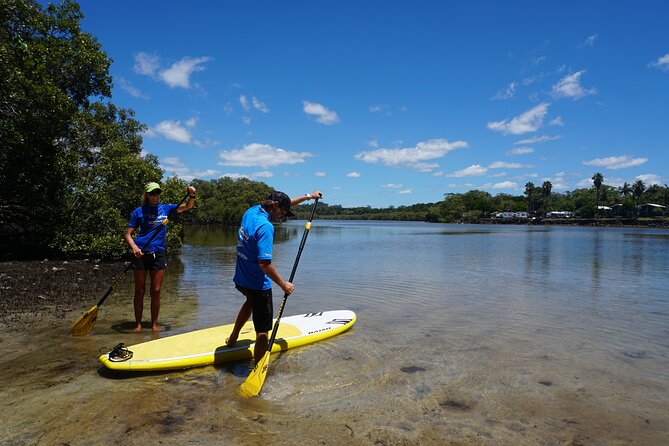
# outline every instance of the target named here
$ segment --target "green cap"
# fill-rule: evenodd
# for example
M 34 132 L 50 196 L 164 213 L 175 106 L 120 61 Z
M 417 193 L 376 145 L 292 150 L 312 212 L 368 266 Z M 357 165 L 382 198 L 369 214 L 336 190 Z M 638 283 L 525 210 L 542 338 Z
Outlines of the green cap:
M 158 183 L 154 182 L 151 182 L 147 184 L 145 190 L 148 193 L 157 190 L 160 192 L 162 191 L 160 186 Z

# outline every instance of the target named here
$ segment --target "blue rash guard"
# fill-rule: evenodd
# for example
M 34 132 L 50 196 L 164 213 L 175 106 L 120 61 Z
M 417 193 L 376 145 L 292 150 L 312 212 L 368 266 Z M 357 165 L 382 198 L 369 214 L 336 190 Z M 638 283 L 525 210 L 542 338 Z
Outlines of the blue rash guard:
M 259 204 L 244 212 L 238 234 L 236 269 L 233 281 L 236 285 L 255 290 L 266 290 L 272 287 L 271 279 L 264 274 L 258 264 L 258 260 L 272 260 L 272 252 L 274 236 L 274 227 L 269 220 L 270 216 Z
M 139 227 L 135 241 L 137 245 L 144 253 L 151 252 L 165 252 L 166 226 L 161 223 L 179 206 L 175 204 L 165 204 L 159 203 L 154 206 L 150 205 L 146 205 L 139 207 L 133 211 L 129 221 L 128 226 L 136 229 Z M 152 237 L 154 229 L 158 231 L 158 233 L 148 246 L 145 246 L 147 241 Z

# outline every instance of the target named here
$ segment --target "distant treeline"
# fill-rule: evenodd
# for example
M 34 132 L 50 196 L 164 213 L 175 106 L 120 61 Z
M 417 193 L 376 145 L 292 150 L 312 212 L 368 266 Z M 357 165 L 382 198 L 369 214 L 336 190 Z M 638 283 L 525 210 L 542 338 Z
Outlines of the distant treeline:
M 79 5 L 73 1 L 44 5 L 34 0 L 5 0 L 0 3 L 0 258 L 82 255 L 117 256 L 127 251 L 122 237 L 132 210 L 141 204 L 142 188 L 147 182 L 160 180 L 165 174 L 155 156 L 143 153 L 142 136 L 148 127 L 134 119 L 134 110 L 118 108 L 110 102 L 113 81 L 109 73 L 111 61 L 95 37 L 82 31 L 80 23 L 83 18 Z M 439 202 L 385 208 L 359 207 L 348 208 L 323 202 L 318 209 L 318 218 L 401 220 L 437 222 L 473 222 L 499 211 L 527 211 L 534 216 L 550 210 L 570 211 L 583 218 L 597 217 L 601 206 L 621 203 L 624 216 L 635 217 L 640 203 L 669 204 L 669 188 L 656 185 L 647 188 L 641 180 L 619 188 L 605 185 L 603 176 L 597 172 L 593 177 L 593 187 L 555 194 L 548 180 L 539 187 L 527 182 L 524 195 L 492 194 L 476 190 L 456 194 L 447 192 Z M 237 225 L 246 208 L 266 198 L 272 187 L 264 183 L 243 179 L 220 178 L 215 180 L 195 180 L 191 183 L 199 190 L 196 208 L 171 221 L 168 233 L 168 249 L 178 250 L 182 239 L 181 224 L 214 224 Z M 163 182 L 162 202 L 177 203 L 184 194 L 187 182 L 172 176 Z M 298 218 L 306 218 L 311 205 L 302 205 L 297 208 Z
M 624 186 L 617 188 L 601 184 L 597 187 L 579 189 L 562 193 L 553 193 L 548 183 L 539 188 L 528 182 L 525 195 L 498 194 L 494 196 L 485 191 L 473 190 L 463 193 L 446 193 L 443 200 L 435 203 L 421 203 L 412 205 L 382 208 L 368 206 L 356 207 L 346 207 L 321 202 L 317 209 L 317 218 L 351 220 L 391 220 L 460 223 L 478 222 L 483 218 L 489 218 L 499 211 L 528 212 L 531 216 L 542 217 L 549 211 L 572 211 L 577 218 L 594 218 L 606 216 L 607 212 L 602 208 L 621 204 L 621 216 L 632 218 L 636 216 L 637 205 L 641 203 L 654 203 L 666 206 L 669 202 L 669 187 L 656 185 L 646 188 L 642 182 L 637 182 L 636 196 Z M 273 189 L 264 183 L 243 179 L 220 178 L 214 181 L 195 180 L 191 183 L 198 188 L 198 206 L 184 217 L 184 221 L 194 224 L 207 224 L 212 223 L 234 225 L 238 223 L 245 209 L 263 199 Z M 311 204 L 303 204 L 295 208 L 296 218 L 306 218 L 311 210 Z M 661 212 L 654 216 L 661 217 Z

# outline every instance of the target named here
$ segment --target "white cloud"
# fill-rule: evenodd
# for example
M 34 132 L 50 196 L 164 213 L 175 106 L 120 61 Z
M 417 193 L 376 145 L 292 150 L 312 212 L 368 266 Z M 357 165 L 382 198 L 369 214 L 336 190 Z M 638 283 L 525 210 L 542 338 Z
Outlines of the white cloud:
M 250 105 L 248 100 L 246 96 L 242 95 L 240 95 L 239 100 L 240 104 L 244 111 L 248 112 L 249 110 L 250 112 Z
M 407 106 L 391 106 L 387 104 L 375 104 L 368 107 L 368 111 L 371 113 L 382 113 L 386 116 L 391 116 L 394 110 L 396 111 L 403 112 L 407 111 Z
M 135 63 L 133 68 L 136 73 L 161 80 L 172 88 L 179 87 L 187 89 L 191 87 L 190 82 L 190 78 L 193 73 L 205 70 L 204 64 L 212 59 L 205 57 L 193 58 L 185 57 L 175 63 L 167 69 L 161 69 L 160 58 L 158 55 L 141 52 L 134 55 Z
M 263 113 L 267 113 L 270 111 L 266 104 L 262 102 L 255 96 L 250 100 L 244 95 L 239 95 L 239 101 L 242 108 L 245 112 L 249 112 L 252 108 L 257 110 Z
M 536 136 L 521 140 L 513 143 L 514 145 L 523 144 L 532 144 L 545 142 L 555 140 L 561 139 L 563 137 L 560 135 L 549 136 L 547 135 L 544 135 L 540 136 Z
M 354 178 L 358 178 L 362 175 L 358 172 L 354 171 L 347 174 L 346 175 L 347 177 Z
M 589 36 L 585 39 L 585 41 L 579 44 L 579 47 L 590 47 L 594 46 L 596 39 L 597 41 L 598 35 L 596 34 Z
M 121 88 L 133 97 L 138 98 L 147 99 L 148 97 L 147 95 L 143 94 L 141 90 L 133 85 L 131 82 L 121 77 L 119 80 L 119 84 Z
M 615 170 L 638 166 L 647 162 L 649 158 L 632 158 L 626 155 L 624 156 L 614 156 L 594 159 L 589 161 L 582 161 L 584 165 L 607 168 L 608 169 Z
M 432 173 L 432 176 L 435 176 L 440 177 L 445 175 L 443 171 L 443 170 L 440 171 Z
M 664 71 L 665 71 L 669 72 L 669 53 L 668 53 L 663 56 L 660 57 L 656 60 L 649 63 L 648 66 L 654 68 L 658 68 Z
M 493 97 L 492 99 L 497 100 L 505 100 L 513 98 L 515 94 L 516 90 L 516 82 L 511 82 L 506 88 L 506 89 L 498 91 Z
M 435 169 L 439 167 L 439 164 L 435 163 L 417 163 L 412 166 L 415 170 L 422 172 L 431 172 Z
M 336 112 L 329 110 L 321 104 L 315 103 L 308 101 L 303 101 L 303 111 L 307 114 L 316 117 L 316 122 L 326 125 L 332 125 L 341 122 Z
M 564 121 L 563 123 L 562 117 L 558 116 L 549 122 L 549 126 L 564 126 Z
M 583 97 L 594 94 L 598 91 L 594 88 L 590 89 L 584 89 L 580 83 L 580 77 L 586 72 L 583 70 L 578 72 L 568 75 L 563 78 L 556 84 L 552 87 L 552 95 L 556 98 L 572 98 L 573 100 L 577 100 Z
M 547 113 L 549 105 L 548 103 L 542 103 L 528 111 L 510 120 L 506 120 L 494 122 L 488 122 L 487 127 L 491 130 L 506 134 L 522 134 L 537 131 L 543 123 L 543 119 Z
M 327 176 L 326 172 L 318 171 L 317 173 L 316 171 L 314 175 L 318 177 L 323 177 Z
M 175 175 L 187 181 L 190 181 L 196 178 L 210 178 L 218 175 L 218 171 L 211 169 L 199 170 L 190 168 L 186 165 L 177 157 L 166 157 L 161 160 L 160 165 L 162 169 L 164 169 L 167 174 Z
M 534 173 L 526 173 L 528 174 L 518 175 L 517 175 L 512 178 L 517 179 L 536 178 L 538 177 L 538 174 Z
M 510 181 L 506 181 L 502 182 L 496 183 L 491 186 L 491 188 L 496 190 L 499 189 L 518 189 L 518 185 L 516 182 Z
M 554 177 L 550 178 L 546 178 L 542 179 L 542 184 L 544 180 L 545 181 L 550 181 L 552 186 L 552 191 L 565 191 L 569 189 L 568 184 L 564 172 L 557 172 Z M 590 184 L 584 187 L 589 187 L 592 185 Z
M 417 143 L 416 147 L 391 149 L 384 148 L 371 151 L 364 151 L 356 154 L 354 159 L 369 163 L 382 163 L 388 166 L 395 167 L 404 165 L 417 170 L 424 171 L 430 171 L 439 166 L 433 163 L 425 163 L 425 161 L 441 158 L 449 152 L 460 148 L 464 148 L 468 146 L 467 142 L 459 141 L 449 143 L 446 139 L 440 138 Z
M 531 165 L 527 165 L 518 163 L 512 163 L 500 161 L 498 161 L 491 163 L 488 167 L 488 168 L 493 169 L 508 168 L 509 169 L 528 168 L 532 167 Z
M 254 96 L 252 100 L 253 107 L 263 113 L 267 113 L 270 111 L 266 104 L 262 102 Z
M 527 154 L 532 153 L 536 150 L 535 149 L 531 147 L 518 147 L 506 152 L 507 155 L 512 156 L 524 155 Z
M 402 186 L 402 184 L 398 184 L 388 183 L 390 184 L 381 185 L 381 187 L 386 188 L 401 188 Z
M 413 192 L 411 188 L 407 188 L 409 189 L 405 189 L 397 192 L 399 193 L 397 194 L 412 194 Z
M 627 180 L 620 178 L 615 178 L 607 177 L 606 180 L 606 185 L 613 187 L 621 187 Z
M 137 73 L 143 75 L 150 76 L 154 76 L 157 72 L 160 66 L 160 60 L 159 56 L 141 52 L 134 55 L 135 63 L 133 69 Z
M 203 140 L 194 140 L 193 143 L 199 148 L 205 149 L 206 148 L 214 146 L 220 145 L 220 141 L 206 138 Z
M 167 120 L 161 122 L 151 129 L 150 128 L 149 136 L 160 135 L 167 139 L 187 144 L 191 142 L 192 139 L 191 130 L 194 126 L 196 121 L 190 119 L 182 124 L 181 121 Z
M 304 163 L 305 159 L 315 156 L 308 152 L 291 152 L 265 144 L 252 143 L 245 146 L 239 150 L 224 151 L 219 153 L 220 160 L 218 165 L 242 167 L 259 166 L 265 169 L 274 166 L 285 164 L 291 164 Z
M 472 177 L 485 175 L 488 169 L 477 164 L 475 164 L 466 168 L 452 173 L 447 175 L 447 177 L 459 177 L 457 178 L 466 177 Z
M 203 57 L 195 58 L 183 57 L 180 61 L 176 62 L 169 68 L 160 72 L 160 78 L 169 86 L 173 88 L 178 87 L 187 89 L 190 88 L 190 77 L 193 73 L 205 70 L 204 64 L 211 59 L 208 57 Z
M 253 178 L 270 178 L 274 176 L 272 172 L 268 171 L 260 171 L 262 172 L 258 172 L 250 174 L 250 177 Z
M 380 146 L 380 145 L 377 139 L 373 139 L 367 142 L 370 147 L 377 148 Z
M 662 183 L 661 181 L 661 177 L 655 174 L 643 174 L 636 177 L 634 178 L 637 180 L 642 180 L 646 186 L 657 185 L 661 185 Z

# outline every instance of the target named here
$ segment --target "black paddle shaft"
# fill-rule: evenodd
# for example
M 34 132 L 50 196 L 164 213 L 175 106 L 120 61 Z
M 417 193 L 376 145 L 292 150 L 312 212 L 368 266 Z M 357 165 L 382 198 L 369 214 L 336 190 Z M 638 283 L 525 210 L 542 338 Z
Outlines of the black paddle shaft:
M 190 195 L 187 193 L 182 199 L 177 206 L 160 224 L 154 225 L 156 226 L 150 230 L 154 232 L 144 246 L 145 247 L 149 245 L 156 237 L 160 230 L 161 226 L 167 225 L 171 217 L 176 211 L 181 204 L 185 203 L 188 199 Z M 111 293 L 120 280 L 127 272 L 131 268 L 132 262 L 130 262 L 126 267 L 116 278 L 105 294 L 101 298 L 97 305 L 99 307 L 106 299 Z
M 317 197 L 313 206 L 301 240 L 296 258 L 289 278 L 289 282 L 293 283 L 293 281 L 302 252 L 308 235 L 318 202 L 321 197 Z M 276 336 L 285 304 L 289 295 L 286 293 L 283 298 L 277 315 L 277 319 L 272 330 L 272 334 L 268 343 L 268 347 L 267 351 L 270 353 Z

